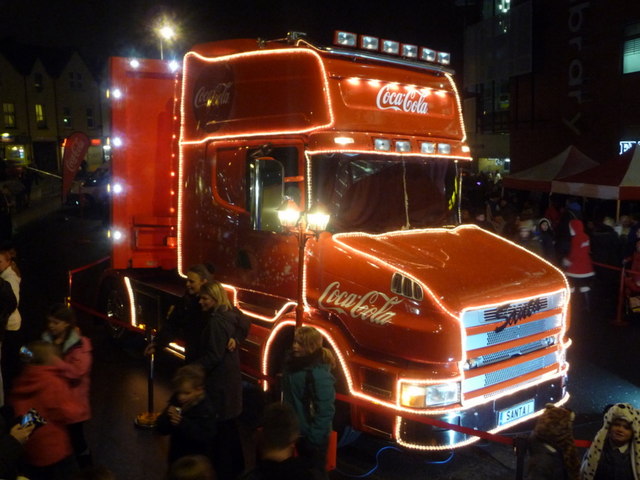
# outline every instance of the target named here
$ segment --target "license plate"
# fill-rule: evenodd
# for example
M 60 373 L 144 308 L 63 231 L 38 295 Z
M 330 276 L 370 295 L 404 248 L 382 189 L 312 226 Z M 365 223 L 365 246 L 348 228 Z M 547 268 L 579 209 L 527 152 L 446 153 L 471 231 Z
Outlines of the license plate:
M 535 404 L 534 399 L 530 399 L 524 402 L 523 402 L 504 410 L 498 411 L 498 425 L 501 426 L 507 424 L 531 414 L 534 413 L 534 408 Z

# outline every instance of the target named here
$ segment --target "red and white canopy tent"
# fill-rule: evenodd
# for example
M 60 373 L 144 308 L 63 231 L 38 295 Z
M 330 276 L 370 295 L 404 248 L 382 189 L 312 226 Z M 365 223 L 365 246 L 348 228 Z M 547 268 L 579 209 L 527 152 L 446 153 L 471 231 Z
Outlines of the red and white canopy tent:
M 597 166 L 574 175 L 557 180 L 552 182 L 551 192 L 584 197 L 612 200 L 640 200 L 640 148 L 635 146 L 622 154 Z
M 587 156 L 575 147 L 571 145 L 557 155 L 531 168 L 506 176 L 503 180 L 503 187 L 508 188 L 534 191 L 551 192 L 552 182 L 556 180 L 576 174 L 598 165 L 598 163 Z

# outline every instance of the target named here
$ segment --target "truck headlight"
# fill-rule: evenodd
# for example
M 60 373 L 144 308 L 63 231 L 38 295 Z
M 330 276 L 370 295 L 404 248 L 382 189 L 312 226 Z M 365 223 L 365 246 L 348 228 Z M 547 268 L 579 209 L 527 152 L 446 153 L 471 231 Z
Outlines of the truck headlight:
M 448 405 L 460 402 L 460 382 L 432 385 L 428 385 L 409 383 L 402 383 L 401 388 L 401 405 L 407 407 L 422 408 Z

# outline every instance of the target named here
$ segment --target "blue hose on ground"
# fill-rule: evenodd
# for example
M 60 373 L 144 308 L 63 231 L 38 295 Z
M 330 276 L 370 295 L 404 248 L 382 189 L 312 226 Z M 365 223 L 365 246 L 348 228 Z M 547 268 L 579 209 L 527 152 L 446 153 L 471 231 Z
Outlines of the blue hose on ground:
M 378 469 L 379 465 L 379 457 L 381 453 L 387 450 L 394 450 L 400 452 L 404 451 L 394 446 L 386 446 L 379 449 L 376 454 L 375 459 L 375 463 L 374 467 L 367 472 L 363 474 L 349 474 L 342 471 L 338 469 L 336 469 L 337 472 L 344 476 L 352 478 L 365 478 L 371 475 Z M 428 461 L 424 463 L 428 464 L 445 464 L 452 460 L 454 454 L 453 450 L 450 455 L 447 459 L 440 461 Z

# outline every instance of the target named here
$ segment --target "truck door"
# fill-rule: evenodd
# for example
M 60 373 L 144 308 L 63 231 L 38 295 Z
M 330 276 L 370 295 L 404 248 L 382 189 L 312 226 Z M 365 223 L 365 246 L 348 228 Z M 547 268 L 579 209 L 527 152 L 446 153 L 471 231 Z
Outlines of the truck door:
M 285 233 L 278 220 L 277 212 L 286 194 L 304 209 L 304 177 L 299 173 L 304 171 L 303 142 L 271 144 L 254 142 L 249 145 L 211 143 L 207 148 L 208 165 L 213 166 L 210 174 L 213 197 L 212 208 L 207 227 L 200 222 L 200 227 L 193 224 L 192 228 L 213 229 L 210 234 L 197 236 L 217 240 L 201 242 L 202 257 L 216 265 L 216 276 L 226 282 L 254 292 L 263 292 L 283 298 L 295 298 L 297 266 L 297 239 Z M 200 204 L 195 202 L 193 208 L 200 209 Z

